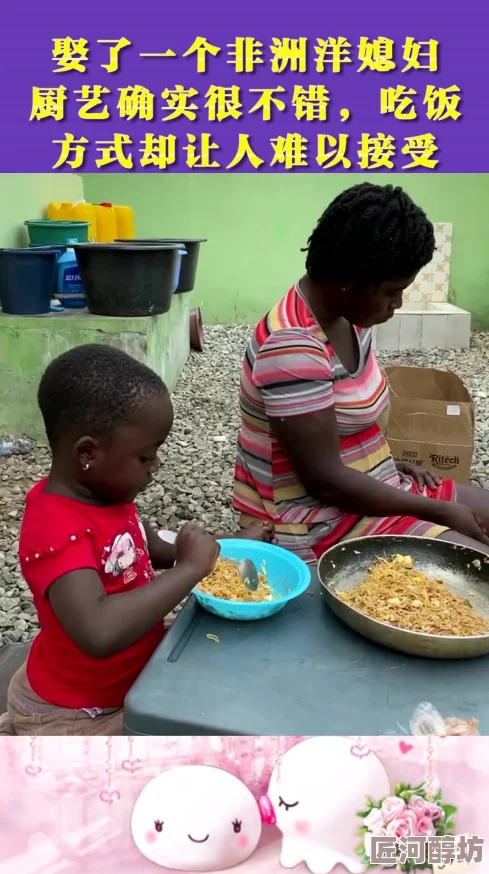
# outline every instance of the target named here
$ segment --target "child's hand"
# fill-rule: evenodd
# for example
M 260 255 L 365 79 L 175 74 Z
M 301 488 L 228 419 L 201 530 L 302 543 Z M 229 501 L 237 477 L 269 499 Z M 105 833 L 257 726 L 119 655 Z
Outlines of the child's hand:
M 220 547 L 215 538 L 206 532 L 196 524 L 188 523 L 182 528 L 177 537 L 175 545 L 176 553 L 176 566 L 183 565 L 191 567 L 200 581 L 213 571 L 220 552 Z

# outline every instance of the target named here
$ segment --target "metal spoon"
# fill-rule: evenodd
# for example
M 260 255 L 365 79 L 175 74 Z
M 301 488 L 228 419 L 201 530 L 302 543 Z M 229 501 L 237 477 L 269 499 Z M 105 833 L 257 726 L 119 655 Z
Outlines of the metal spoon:
M 241 560 L 232 560 L 233 564 L 237 567 L 242 579 L 249 591 L 253 592 L 257 590 L 259 583 L 259 577 L 257 569 L 254 563 L 249 559 L 243 559 Z

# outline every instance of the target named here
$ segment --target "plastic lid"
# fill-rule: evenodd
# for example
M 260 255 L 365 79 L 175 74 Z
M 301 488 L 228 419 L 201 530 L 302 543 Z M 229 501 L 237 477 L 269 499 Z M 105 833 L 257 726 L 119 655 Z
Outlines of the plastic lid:
M 112 208 L 112 204 L 109 202 L 103 202 L 99 204 L 101 205 L 99 206 L 110 208 Z
M 61 220 L 39 219 L 34 220 L 28 220 L 24 221 L 24 226 L 39 226 L 55 228 L 70 226 L 74 227 L 76 229 L 89 226 L 90 222 L 86 221 L 70 220 Z

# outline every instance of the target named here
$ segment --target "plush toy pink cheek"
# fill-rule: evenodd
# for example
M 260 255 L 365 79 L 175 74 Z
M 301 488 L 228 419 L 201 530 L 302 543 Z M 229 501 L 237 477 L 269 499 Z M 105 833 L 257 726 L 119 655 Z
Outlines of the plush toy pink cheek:
M 145 835 L 145 839 L 146 843 L 151 844 L 157 843 L 156 842 L 158 837 L 156 832 L 154 831 L 150 831 L 148 830 Z
M 238 844 L 240 848 L 244 849 L 248 846 L 249 842 L 249 838 L 247 835 L 243 834 L 238 837 Z
M 295 824 L 295 828 L 296 832 L 300 835 L 305 835 L 309 833 L 310 829 L 310 823 L 305 820 L 298 820 Z

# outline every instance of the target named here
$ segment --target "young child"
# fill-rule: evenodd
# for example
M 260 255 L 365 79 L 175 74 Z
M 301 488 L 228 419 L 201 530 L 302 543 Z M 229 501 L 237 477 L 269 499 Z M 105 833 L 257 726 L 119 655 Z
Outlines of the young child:
M 51 363 L 40 381 L 38 400 L 52 453 L 51 473 L 28 493 L 19 546 L 22 572 L 32 592 L 41 627 L 25 663 L 13 677 L 8 693 L 8 713 L 0 719 L 0 734 L 35 735 L 121 735 L 124 697 L 164 636 L 163 620 L 214 567 L 220 550 L 215 538 L 192 523 L 184 526 L 173 544 L 162 541 L 156 532 L 141 523 L 133 500 L 148 486 L 159 465 L 157 451 L 167 439 L 173 423 L 173 407 L 166 387 L 155 373 L 126 354 L 105 346 L 91 345 L 74 348 Z M 240 534 L 249 538 L 270 540 L 274 533 L 268 528 L 256 526 Z M 153 569 L 166 571 L 156 576 Z

